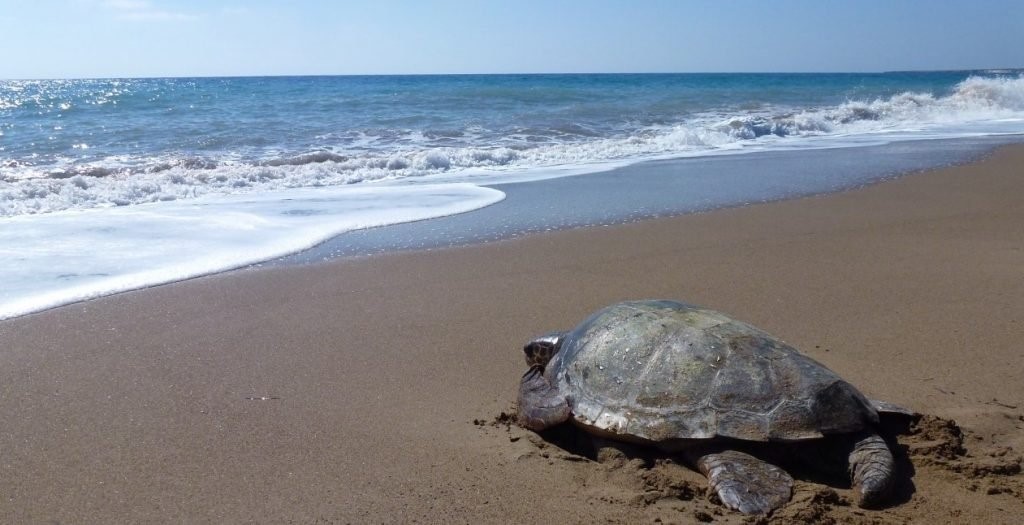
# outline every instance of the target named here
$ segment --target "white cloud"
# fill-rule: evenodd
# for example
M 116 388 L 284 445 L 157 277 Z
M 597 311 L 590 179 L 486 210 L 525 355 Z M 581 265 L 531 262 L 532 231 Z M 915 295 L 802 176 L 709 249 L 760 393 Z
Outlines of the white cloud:
M 104 7 L 117 10 L 124 10 L 135 11 L 152 9 L 152 3 L 147 0 L 104 0 L 103 3 Z
M 141 10 L 118 14 L 117 18 L 123 20 L 190 20 L 198 18 L 196 15 L 184 13 L 159 10 Z
M 225 7 L 220 10 L 223 15 L 231 16 L 248 14 L 251 11 L 245 7 Z
M 157 6 L 150 0 L 103 0 L 101 3 L 102 6 L 114 12 L 117 19 L 124 20 L 188 20 L 197 18 L 198 15 L 181 12 L 162 9 Z

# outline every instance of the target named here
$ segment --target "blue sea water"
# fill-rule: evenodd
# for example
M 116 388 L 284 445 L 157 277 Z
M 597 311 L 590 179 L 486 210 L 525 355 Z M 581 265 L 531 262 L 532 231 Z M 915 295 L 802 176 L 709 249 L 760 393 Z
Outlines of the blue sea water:
M 0 304 L 0 319 L 88 297 L 231 268 L 301 250 L 343 231 L 460 213 L 502 200 L 499 183 L 588 173 L 653 159 L 844 147 L 870 147 L 893 142 L 1024 134 L 1024 77 L 1018 70 L 862 74 L 727 74 L 501 75 L 35 80 L 0 80 Z

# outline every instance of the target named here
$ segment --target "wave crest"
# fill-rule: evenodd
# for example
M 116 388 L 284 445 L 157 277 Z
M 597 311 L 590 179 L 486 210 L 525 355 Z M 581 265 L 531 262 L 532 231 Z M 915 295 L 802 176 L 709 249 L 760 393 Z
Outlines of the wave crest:
M 935 129 L 937 136 L 958 136 L 970 123 L 1010 121 L 1009 132 L 1024 133 L 1024 77 L 973 77 L 961 81 L 946 96 L 909 92 L 869 101 L 851 100 L 833 107 L 759 109 L 755 112 L 731 115 L 699 114 L 677 125 L 633 129 L 615 136 L 597 137 L 578 136 L 570 141 L 514 142 L 507 146 L 423 147 L 414 142 L 386 150 L 333 151 L 325 149 L 248 162 L 230 158 L 205 158 L 190 156 L 166 159 L 112 158 L 48 169 L 13 161 L 0 164 L 0 217 L 91 207 L 124 205 L 188 198 L 210 193 L 230 193 L 283 188 L 327 186 L 412 177 L 471 169 L 525 169 L 572 164 L 587 164 L 709 152 L 740 146 L 766 147 L 861 134 L 895 133 Z

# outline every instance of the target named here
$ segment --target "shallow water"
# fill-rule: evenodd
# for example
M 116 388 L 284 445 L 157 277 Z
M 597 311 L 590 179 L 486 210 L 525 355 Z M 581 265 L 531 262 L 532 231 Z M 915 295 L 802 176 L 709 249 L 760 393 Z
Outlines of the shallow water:
M 493 75 L 0 81 L 0 216 L 194 198 L 206 194 L 250 193 L 275 189 L 412 179 L 437 173 L 456 178 L 482 170 L 502 173 L 630 162 L 652 158 L 908 140 L 1024 132 L 1024 78 L 1017 72 L 964 71 L 866 74 Z
M 463 214 L 423 221 L 348 232 L 300 253 L 279 259 L 274 264 L 305 264 L 338 257 L 359 256 L 405 250 L 440 248 L 493 241 L 532 233 L 589 226 L 608 225 L 839 191 L 877 182 L 910 172 L 970 162 L 1000 145 L 1023 142 L 1024 135 L 894 143 L 869 147 L 767 152 L 747 155 L 726 155 L 646 162 L 584 176 L 490 185 L 507 195 L 500 203 Z
M 1004 140 L 1016 140 L 1024 131 L 1024 79 L 1019 72 L 963 71 L 942 73 L 698 75 L 552 75 L 155 79 L 0 81 L 0 290 L 0 319 L 96 296 L 244 266 L 327 243 L 286 260 L 304 262 L 330 257 L 479 242 L 543 230 L 611 223 L 837 190 L 911 170 L 963 161 Z

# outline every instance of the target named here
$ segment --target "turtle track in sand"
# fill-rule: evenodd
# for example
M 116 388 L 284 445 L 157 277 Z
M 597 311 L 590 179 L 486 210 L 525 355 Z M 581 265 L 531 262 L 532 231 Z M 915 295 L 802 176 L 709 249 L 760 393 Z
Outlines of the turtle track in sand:
M 987 445 L 949 419 L 925 415 L 900 432 L 894 449 L 899 463 L 912 473 L 907 486 L 901 487 L 895 504 L 882 510 L 866 510 L 855 507 L 844 475 L 811 473 L 793 466 L 796 483 L 792 500 L 768 517 L 751 517 L 732 512 L 718 505 L 701 475 L 680 464 L 671 457 L 636 448 L 627 448 L 624 455 L 599 456 L 582 433 L 569 424 L 538 434 L 517 427 L 514 408 L 492 418 L 474 420 L 475 424 L 507 435 L 508 441 L 529 443 L 521 459 L 523 463 L 540 462 L 572 469 L 582 497 L 621 507 L 634 519 L 628 521 L 644 523 L 695 523 L 822 524 L 845 523 L 866 524 L 913 523 L 927 513 L 946 515 L 939 523 L 955 523 L 965 520 L 986 520 L 975 515 L 975 510 L 962 508 L 965 500 L 978 509 L 990 508 L 1014 515 L 1016 504 L 1024 512 L 1024 460 L 1019 452 L 1005 446 Z M 1003 514 L 994 514 L 986 522 L 1007 523 Z

